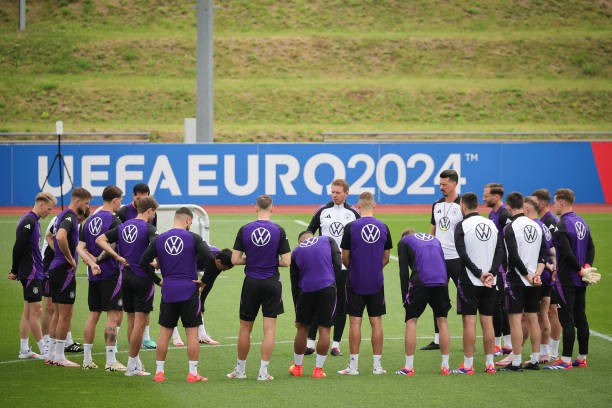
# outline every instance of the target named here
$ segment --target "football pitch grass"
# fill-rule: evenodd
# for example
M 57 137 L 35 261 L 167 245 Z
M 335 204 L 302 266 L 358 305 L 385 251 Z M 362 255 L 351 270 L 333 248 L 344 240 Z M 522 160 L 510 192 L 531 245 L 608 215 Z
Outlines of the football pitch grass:
M 325 364 L 327 379 L 310 379 L 315 356 L 305 356 L 303 378 L 294 378 L 287 373 L 293 357 L 294 317 L 288 268 L 281 269 L 285 313 L 278 318 L 275 348 L 270 365 L 270 372 L 276 379 L 268 384 L 257 381 L 262 330 L 261 314 L 255 323 L 247 366 L 247 380 L 230 380 L 225 377 L 235 366 L 238 325 L 238 304 L 244 269 L 238 266 L 221 274 L 207 300 L 205 318 L 207 330 L 221 345 L 200 347 L 199 371 L 210 380 L 204 384 L 186 384 L 187 360 L 185 347 L 170 347 L 166 364 L 166 382 L 157 385 L 150 377 L 127 378 L 121 373 L 107 373 L 103 368 L 87 371 L 81 369 L 50 367 L 39 361 L 17 359 L 19 343 L 18 328 L 22 305 L 21 286 L 15 282 L 0 278 L 0 384 L 2 407 L 41 406 L 84 407 L 110 405 L 139 407 L 174 406 L 238 406 L 281 407 L 296 406 L 359 407 L 404 405 L 420 407 L 483 406 L 582 406 L 591 408 L 612 406 L 610 375 L 612 364 L 612 321 L 609 310 L 609 295 L 612 291 L 612 275 L 608 269 L 612 256 L 612 214 L 582 214 L 590 225 L 596 247 L 595 264 L 602 274 L 601 283 L 588 289 L 587 310 L 591 331 L 589 367 L 565 372 L 555 371 L 485 374 L 480 329 L 476 347 L 474 376 L 439 376 L 440 352 L 417 350 L 415 357 L 416 377 L 406 377 L 393 375 L 404 363 L 404 325 L 396 257 L 385 268 L 386 315 L 383 319 L 384 335 L 383 365 L 389 374 L 381 376 L 373 376 L 369 326 L 366 319 L 362 330 L 359 376 L 340 377 L 335 371 L 345 368 L 348 362 L 348 321 L 341 347 L 345 355 L 341 357 L 329 356 Z M 255 214 L 216 215 L 211 215 L 211 243 L 219 247 L 232 247 L 238 228 L 253 219 Z M 81 262 L 77 275 L 77 294 L 72 327 L 73 336 L 81 343 L 87 311 L 87 282 L 85 268 Z M 389 225 L 394 243 L 393 256 L 401 230 L 410 225 L 427 232 L 430 217 L 424 214 L 382 214 L 378 217 Z M 0 221 L 0 268 L 6 275 L 10 268 L 17 216 L 1 216 Z M 457 368 L 462 362 L 460 318 L 456 314 L 454 297 L 455 289 L 451 282 L 450 288 L 453 307 L 449 313 L 449 324 L 451 335 L 451 368 Z M 273 220 L 285 228 L 292 248 L 296 245 L 298 232 L 304 229 L 312 214 L 273 214 Z M 418 322 L 418 348 L 428 343 L 432 334 L 432 318 L 429 307 Z M 94 348 L 94 361 L 104 368 L 103 316 L 97 330 Z M 160 295 L 157 287 L 154 310 L 151 315 L 151 336 L 156 340 L 159 332 L 157 321 Z M 126 322 L 120 332 L 118 360 L 125 364 L 127 360 Z M 143 350 L 140 357 L 148 370 L 155 371 L 155 351 Z M 82 354 L 67 353 L 67 357 L 81 364 Z M 528 344 L 523 350 L 523 360 L 527 359 L 531 349 Z M 51 217 L 42 221 L 43 229 Z

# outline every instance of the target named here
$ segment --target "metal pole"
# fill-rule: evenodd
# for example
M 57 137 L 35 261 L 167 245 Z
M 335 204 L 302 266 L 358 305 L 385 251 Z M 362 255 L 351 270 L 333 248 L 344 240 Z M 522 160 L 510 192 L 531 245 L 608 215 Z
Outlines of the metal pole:
M 213 11 L 212 0 L 198 0 L 197 5 L 197 48 L 196 99 L 196 142 L 201 143 L 213 143 Z
M 19 31 L 25 31 L 26 27 L 26 0 L 20 0 L 19 17 Z

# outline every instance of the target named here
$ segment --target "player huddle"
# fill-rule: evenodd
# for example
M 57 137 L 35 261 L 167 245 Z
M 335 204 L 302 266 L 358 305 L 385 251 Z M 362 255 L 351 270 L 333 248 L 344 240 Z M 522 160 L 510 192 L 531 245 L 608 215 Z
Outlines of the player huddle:
M 91 355 L 96 327 L 102 312 L 108 312 L 104 330 L 107 371 L 124 371 L 126 376 L 148 376 L 138 354 L 146 334 L 156 285 L 162 287 L 154 381 L 165 382 L 165 363 L 169 342 L 180 318 L 187 336 L 188 382 L 207 381 L 198 373 L 199 343 L 219 344 L 207 335 L 203 323 L 204 302 L 218 274 L 234 265 L 244 265 L 245 276 L 240 296 L 240 318 L 236 367 L 226 376 L 231 379 L 246 379 L 246 363 L 254 322 L 261 308 L 264 326 L 258 381 L 273 381 L 268 369 L 275 342 L 276 317 L 284 312 L 279 267 L 289 267 L 297 330 L 294 343 L 294 361 L 288 371 L 294 376 L 302 376 L 304 355 L 317 353 L 311 377 L 326 377 L 323 368 L 328 352 L 338 357 L 345 321 L 349 315 L 349 364 L 337 374 L 358 375 L 363 312 L 366 308 L 372 329 L 373 375 L 386 374 L 382 364 L 383 334 L 382 317 L 386 312 L 383 269 L 389 261 L 392 241 L 388 226 L 374 216 L 375 204 L 372 193 L 361 193 L 355 209 L 346 203 L 349 187 L 341 178 L 331 184 L 332 201 L 318 209 L 292 252 L 284 228 L 271 221 L 273 199 L 265 194 L 257 199 L 257 219 L 239 229 L 232 250 L 215 248 L 189 229 L 195 216 L 187 206 L 176 210 L 172 228 L 159 235 L 155 226 L 157 203 L 144 183 L 134 187 L 133 203 L 121 207 L 123 192 L 114 185 L 103 189 L 103 206 L 89 217 L 90 192 L 80 186 L 73 190 L 70 205 L 56 217 L 51 229 L 52 249 L 47 267 L 38 245 L 41 237 L 39 220 L 52 212 L 57 199 L 44 191 L 36 196 L 34 208 L 18 222 L 10 279 L 21 280 L 25 306 L 20 327 L 20 358 L 43 358 L 47 364 L 66 367 L 98 368 Z M 458 175 L 453 169 L 440 173 L 441 199 L 433 204 L 430 233 L 405 229 L 398 244 L 400 283 L 405 313 L 405 365 L 395 374 L 413 376 L 417 320 L 429 303 L 433 311 L 436 331 L 435 340 L 422 349 L 440 349 L 442 354 L 441 374 L 473 374 L 477 313 L 482 326 L 486 372 L 507 371 L 538 369 L 541 362 L 550 362 L 549 369 L 586 367 L 589 331 L 585 311 L 586 286 L 600 279 L 593 267 L 594 248 L 587 223 L 572 211 L 574 192 L 560 188 L 554 195 L 554 206 L 561 217 L 559 221 L 548 211 L 550 197 L 544 189 L 527 198 L 512 192 L 506 198 L 507 209 L 502 205 L 503 187 L 497 183 L 485 186 L 484 201 L 492 210 L 488 219 L 477 213 L 478 199 L 475 193 L 456 194 Z M 89 313 L 84 332 L 84 363 L 73 363 L 64 356 L 76 293 L 75 273 L 79 255 L 88 268 L 88 297 Z M 457 287 L 457 311 L 463 322 L 464 363 L 456 370 L 449 367 L 450 336 L 446 317 L 451 307 L 448 285 L 450 277 Z M 118 331 L 125 311 L 127 315 L 129 348 L 127 367 L 116 360 Z M 43 295 L 49 300 L 50 322 L 43 332 L 40 322 Z M 522 366 L 522 343 L 531 338 L 531 359 Z M 34 353 L 27 344 L 30 331 L 38 343 L 40 354 Z M 560 331 L 564 332 L 562 356 L 557 359 Z M 579 348 L 578 357 L 572 361 L 576 329 Z M 495 364 L 494 355 L 510 354 Z M 335 326 L 332 346 L 330 326 Z

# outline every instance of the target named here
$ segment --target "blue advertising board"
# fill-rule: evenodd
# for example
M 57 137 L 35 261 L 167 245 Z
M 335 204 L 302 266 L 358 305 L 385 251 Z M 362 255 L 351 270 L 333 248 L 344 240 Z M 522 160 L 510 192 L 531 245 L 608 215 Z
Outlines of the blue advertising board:
M 443 169 L 452 168 L 460 173 L 459 192 L 475 191 L 480 197 L 485 183 L 498 182 L 504 184 L 506 191 L 519 191 L 526 193 L 544 187 L 552 191 L 561 187 L 573 188 L 579 202 L 604 203 L 605 198 L 591 144 L 587 142 L 476 142 L 472 143 L 409 143 L 253 144 L 63 144 L 62 149 L 65 166 L 60 166 L 59 160 L 51 167 L 57 152 L 54 144 L 0 145 L 1 206 L 30 205 L 35 194 L 43 188 L 58 196 L 62 190 L 66 202 L 73 186 L 83 186 L 94 194 L 93 204 L 100 204 L 103 187 L 113 184 L 118 186 L 130 196 L 133 184 L 146 182 L 161 204 L 191 203 L 205 205 L 253 204 L 259 194 L 273 195 L 276 204 L 320 204 L 329 199 L 329 185 L 334 178 L 345 178 L 351 186 L 349 201 L 353 203 L 362 191 L 371 191 L 380 204 L 414 204 L 431 203 L 439 197 L 438 176 Z M 59 174 L 63 170 L 63 185 L 60 189 Z

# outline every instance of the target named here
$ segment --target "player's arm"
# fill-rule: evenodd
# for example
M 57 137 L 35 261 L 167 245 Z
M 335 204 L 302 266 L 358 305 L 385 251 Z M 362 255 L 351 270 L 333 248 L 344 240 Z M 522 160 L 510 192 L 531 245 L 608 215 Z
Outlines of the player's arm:
M 157 256 L 156 251 L 156 238 L 153 239 L 145 250 L 142 255 L 139 263 L 142 269 L 153 282 L 161 287 L 162 280 L 155 272 L 155 268 L 151 265 Z
M 559 264 L 567 266 L 569 270 L 573 271 L 577 273 L 581 270 L 582 266 L 574 254 L 570 243 L 569 236 L 568 236 L 563 223 L 559 223 L 559 228 L 555 234 L 556 238 L 559 260 Z
M 279 253 L 279 267 L 289 267 L 291 262 L 291 252 L 288 240 L 286 237 L 286 233 L 282 227 L 280 230 L 280 237 L 278 255 Z
M 409 275 L 410 271 L 409 266 L 414 259 L 414 254 L 411 247 L 403 241 L 400 240 L 397 247 L 398 253 L 399 272 L 400 282 L 400 286 L 402 298 L 402 302 L 404 305 L 406 301 L 406 297 L 409 285 Z
M 72 223 L 77 221 L 69 221 L 64 219 L 58 228 L 56 235 L 56 239 L 59 248 L 68 263 L 76 270 L 77 266 L 76 262 L 70 250 L 68 239 L 68 234 L 72 227 Z
M 290 270 L 290 276 L 292 296 L 294 304 L 294 309 L 296 305 L 298 297 L 300 293 L 299 284 L 299 268 L 295 261 L 294 257 L 292 255 L 291 259 Z
M 387 236 L 384 247 L 385 250 L 383 254 L 382 261 L 382 267 L 386 266 L 389 262 L 390 256 L 390 250 L 393 248 L 391 234 L 387 225 L 385 225 L 386 229 Z
M 246 265 L 245 247 L 242 241 L 243 227 L 241 227 L 237 234 L 234 245 L 232 251 L 232 255 L 231 260 L 233 265 Z
M 342 263 L 341 252 L 337 244 L 333 238 L 328 237 L 331 249 L 332 263 L 334 271 L 335 280 L 338 281 L 338 276 L 342 269 Z
M 431 216 L 430 223 L 430 229 L 429 233 L 430 235 L 435 236 L 436 230 L 436 222 L 434 216 L 434 214 L 435 202 L 432 206 Z
M 322 206 L 316 211 L 306 229 L 314 234 L 320 229 L 320 219 L 321 211 L 323 210 L 324 206 Z
M 19 227 L 16 234 L 16 239 L 13 247 L 12 258 L 12 264 L 11 269 L 9 273 L 8 278 L 12 280 L 16 279 L 20 260 L 24 255 L 27 249 L 31 235 L 33 231 L 34 227 L 34 223 L 28 218 Z
M 354 222 L 351 222 L 345 225 L 340 247 L 341 249 L 341 257 L 342 263 L 348 270 L 350 262 L 350 252 L 351 242 L 350 231 Z
M 111 244 L 117 242 L 119 238 L 119 227 L 116 227 L 99 236 L 95 242 L 100 248 L 125 266 L 130 266 L 126 259 L 119 255 L 115 250 Z
M 497 238 L 495 251 L 493 259 L 493 263 L 490 272 L 493 276 L 496 276 L 499 270 L 499 268 L 503 260 L 505 254 L 504 250 L 503 241 L 498 234 Z
M 195 240 L 195 249 L 197 260 L 197 264 L 199 269 L 203 269 L 206 265 L 213 261 L 214 264 L 214 258 L 207 243 L 203 240 L 201 236 L 197 234 L 192 232 Z
M 518 252 L 518 248 L 516 238 L 514 234 L 514 231 L 511 226 L 505 229 L 504 239 L 506 243 L 508 254 L 508 260 L 510 264 L 518 270 L 520 274 L 524 276 L 528 276 L 528 271 L 521 259 Z
M 476 266 L 469 256 L 465 244 L 465 234 L 463 228 L 463 222 L 459 222 L 455 227 L 454 236 L 455 247 L 459 256 L 463 263 L 472 273 L 476 277 L 480 279 L 482 275 L 482 270 Z
M 586 261 L 587 264 L 591 265 L 594 263 L 595 249 L 591 234 L 589 232 L 589 239 L 587 248 Z
M 53 235 L 53 227 L 51 227 L 46 233 L 44 238 L 46 241 L 49 248 L 54 251 L 55 250 L 54 246 Z

